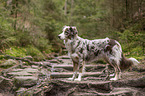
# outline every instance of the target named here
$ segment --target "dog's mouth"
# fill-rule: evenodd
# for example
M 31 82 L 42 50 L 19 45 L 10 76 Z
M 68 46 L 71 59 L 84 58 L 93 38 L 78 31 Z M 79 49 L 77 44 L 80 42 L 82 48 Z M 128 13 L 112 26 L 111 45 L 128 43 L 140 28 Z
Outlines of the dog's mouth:
M 64 40 L 65 38 L 60 35 L 58 35 L 58 37 L 60 40 Z

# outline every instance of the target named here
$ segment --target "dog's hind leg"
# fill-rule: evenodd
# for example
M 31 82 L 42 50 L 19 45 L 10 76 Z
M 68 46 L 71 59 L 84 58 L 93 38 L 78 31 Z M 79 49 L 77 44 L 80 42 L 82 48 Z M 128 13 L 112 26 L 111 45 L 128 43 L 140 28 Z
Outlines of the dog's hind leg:
M 113 68 L 114 66 L 115 73 L 115 77 L 110 79 L 111 80 L 117 80 L 121 78 L 121 70 L 119 66 L 116 62 L 112 62 Z
M 77 79 L 74 80 L 76 81 L 81 81 L 85 68 L 85 61 L 83 61 L 82 64 L 79 64 L 79 75 Z

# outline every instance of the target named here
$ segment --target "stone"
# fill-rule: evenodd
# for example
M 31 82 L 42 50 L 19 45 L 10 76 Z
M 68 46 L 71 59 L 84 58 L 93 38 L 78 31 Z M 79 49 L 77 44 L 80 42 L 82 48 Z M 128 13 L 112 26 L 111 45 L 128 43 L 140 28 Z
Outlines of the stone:
M 34 76 L 18 76 L 14 77 L 14 81 L 13 79 L 15 85 L 17 88 L 22 87 L 31 87 L 37 84 L 37 82 L 38 78 Z
M 120 80 L 112 82 L 112 85 L 115 87 L 126 87 L 127 86 L 132 87 L 136 87 L 140 88 L 138 87 L 143 88 L 145 87 L 145 76 L 141 76 L 143 77 L 133 79 L 125 80 Z
M 72 61 L 69 59 L 59 59 L 59 63 L 60 62 L 63 64 L 68 64 L 66 65 L 71 64 L 72 66 Z
M 10 72 L 6 74 L 9 76 L 29 76 L 36 75 L 38 73 L 38 69 L 34 69 L 30 67 L 23 69 L 14 69 Z
M 38 69 L 40 67 L 35 65 L 34 65 L 30 66 L 34 69 Z
M 45 76 L 50 77 L 50 72 L 49 71 L 45 69 L 41 69 L 41 72 L 40 70 L 39 76 Z
M 120 95 L 127 94 L 125 95 L 129 94 L 131 96 L 133 95 L 133 91 L 136 91 L 130 88 L 115 88 L 110 92 L 112 96 L 113 95 L 118 95 L 118 94 Z
M 26 91 L 28 89 L 21 87 L 23 88 L 19 88 L 16 92 L 18 96 L 19 94 L 17 93 L 21 93 Z
M 37 73 L 38 71 L 38 69 L 28 68 L 26 68 L 22 71 L 25 71 L 29 73 Z
M 13 69 L 12 72 L 19 72 L 23 70 L 24 69 Z
M 51 75 L 52 78 L 65 78 L 72 77 L 73 73 L 74 72 L 60 72 L 62 73 L 56 72 L 52 72 Z M 90 76 L 96 77 L 101 76 L 99 75 L 103 72 L 84 72 L 83 76 L 81 77 L 90 77 L 88 76 L 92 77 Z
M 46 66 L 51 67 L 51 63 L 46 61 L 44 61 L 42 62 L 43 66 Z
M 7 67 L 5 68 L 10 67 L 19 63 L 18 61 L 11 59 L 9 59 L 7 60 L 1 64 L 0 65 L 2 67 Z
M 6 74 L 9 76 L 32 76 L 34 74 L 31 74 L 25 71 L 22 71 L 18 72 L 10 72 Z
M 99 70 L 105 68 L 105 65 L 100 64 L 94 65 L 90 64 L 92 65 L 85 65 L 85 70 L 88 71 L 92 68 L 96 69 L 94 70 Z M 51 66 L 56 69 L 57 68 L 61 68 L 65 69 L 69 71 L 73 71 L 73 65 L 71 64 L 72 65 L 64 64 L 59 64 L 61 65 L 56 64 L 56 65 Z M 91 69 L 91 71 L 92 71 L 92 70 Z
M 3 91 L 10 91 L 13 86 L 12 80 L 4 77 L 2 76 L 0 76 L 0 92 Z
M 62 59 L 70 59 L 70 57 L 66 55 L 62 55 L 64 56 L 60 56 L 57 58 Z
M 22 58 L 26 59 L 33 60 L 33 57 L 31 56 L 27 56 Z
M 48 61 L 51 63 L 60 63 L 58 60 L 54 59 Z

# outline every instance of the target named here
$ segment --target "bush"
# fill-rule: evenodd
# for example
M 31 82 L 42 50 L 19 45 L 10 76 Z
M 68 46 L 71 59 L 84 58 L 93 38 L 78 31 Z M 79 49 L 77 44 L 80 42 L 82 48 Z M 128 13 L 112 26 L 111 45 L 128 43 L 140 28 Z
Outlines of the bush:
M 8 55 L 16 57 L 24 57 L 29 56 L 29 55 L 33 57 L 34 60 L 39 61 L 45 59 L 45 57 L 41 51 L 37 48 L 31 45 L 28 46 L 24 48 L 22 47 L 15 47 L 17 46 L 13 47 L 9 48 L 10 49 L 5 49 L 4 52 L 7 56 Z M 51 46 L 48 46 L 48 50 L 45 51 L 45 53 L 50 53 L 51 51 Z
M 7 56 L 8 55 L 16 57 L 23 57 L 27 56 L 26 53 L 27 50 L 24 48 L 13 46 L 15 47 L 8 48 L 10 49 L 5 49 L 4 52 Z
M 26 48 L 27 52 L 27 53 L 25 54 L 30 55 L 35 59 L 33 60 L 39 61 L 45 59 L 45 57 L 42 53 L 42 52 L 37 49 L 37 48 L 33 46 L 29 46 Z
M 136 31 L 138 27 L 139 26 L 135 27 L 137 26 L 134 26 L 130 27 L 131 28 L 125 30 L 121 33 L 122 32 L 118 32 L 117 36 L 118 35 L 121 42 L 122 48 L 124 53 L 129 57 L 133 57 L 137 58 L 137 56 L 140 60 L 144 55 L 144 39 L 145 41 L 144 36 L 145 36 L 142 31 Z

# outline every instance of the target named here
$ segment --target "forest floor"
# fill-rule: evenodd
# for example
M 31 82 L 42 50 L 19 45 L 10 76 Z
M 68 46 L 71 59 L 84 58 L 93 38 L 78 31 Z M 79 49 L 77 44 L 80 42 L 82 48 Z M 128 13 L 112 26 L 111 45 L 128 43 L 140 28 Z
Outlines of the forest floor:
M 17 95 L 24 96 L 28 95 L 43 96 L 59 96 L 57 95 L 64 96 L 144 96 L 145 94 L 145 59 L 141 60 L 139 65 L 138 66 L 134 66 L 130 69 L 126 71 L 122 72 L 122 79 L 116 81 L 104 80 L 106 74 L 103 70 L 107 67 L 103 64 L 98 64 L 94 63 L 86 65 L 86 71 L 84 74 L 82 81 L 69 81 L 66 79 L 72 76 L 72 71 L 73 67 L 70 58 L 67 56 L 59 56 L 54 59 L 38 62 L 34 62 L 26 59 L 13 57 L 8 59 L 9 60 L 13 59 L 14 60 L 19 61 L 19 63 L 7 69 L 4 69 L 0 68 L 1 73 L 0 78 L 0 96 L 19 96 Z
M 105 68 L 103 64 L 98 64 L 96 65 L 97 67 L 91 69 L 91 66 L 94 67 L 94 63 L 90 66 L 86 66 L 86 71 L 90 71 L 91 73 L 89 73 L 85 72 L 89 75 L 83 77 L 82 81 L 68 81 L 66 77 L 65 79 L 64 76 L 67 77 L 69 72 L 68 70 L 68 73 L 65 73 L 59 74 L 59 76 L 53 74 L 53 78 L 54 77 L 56 78 L 51 81 L 54 83 L 52 83 L 54 87 L 48 92 L 47 93 L 48 96 L 53 96 L 57 95 L 68 96 L 66 95 L 73 96 L 144 96 L 145 94 L 145 60 L 141 60 L 139 65 L 138 66 L 134 66 L 128 70 L 123 72 L 122 73 L 122 79 L 116 81 L 104 80 L 105 77 L 101 77 L 102 73 L 97 73 L 98 75 L 92 74 L 92 73 L 101 72 Z M 68 68 L 64 67 L 64 69 L 68 69 L 71 70 L 67 67 Z M 59 68 L 62 67 L 64 66 L 59 66 Z M 58 66 L 57 67 L 58 69 Z M 61 78 L 62 77 L 64 78 Z

